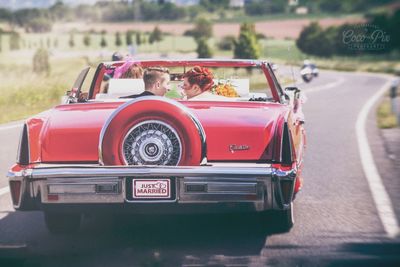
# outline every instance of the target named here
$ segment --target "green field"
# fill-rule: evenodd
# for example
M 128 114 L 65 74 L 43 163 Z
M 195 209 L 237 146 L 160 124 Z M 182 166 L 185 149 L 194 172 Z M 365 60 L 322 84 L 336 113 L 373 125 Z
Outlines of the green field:
M 391 108 L 391 102 L 388 96 L 385 96 L 381 101 L 378 107 L 376 112 L 377 116 L 377 124 L 379 128 L 384 128 L 382 129 L 389 128 L 394 128 L 398 126 L 400 126 L 400 122 L 397 121 L 396 115 L 392 113 Z
M 0 79 L 3 81 L 0 85 L 0 123 L 21 119 L 33 114 L 40 112 L 56 104 L 60 103 L 61 96 L 65 94 L 65 92 L 71 88 L 80 68 L 83 68 L 86 64 L 85 60 L 77 58 L 78 59 L 65 59 L 51 62 L 52 70 L 49 76 L 43 75 L 39 75 L 32 73 L 30 65 L 24 64 L 13 64 L 6 67 L 0 64 Z
M 83 40 L 84 34 L 80 33 L 75 33 L 73 38 L 74 42 L 74 46 L 69 46 L 70 35 L 68 34 L 59 35 L 53 34 L 24 34 L 21 38 L 21 50 L 34 50 L 40 47 L 61 51 L 82 51 L 105 50 L 110 50 L 114 51 L 123 50 L 127 50 L 125 43 L 125 35 L 121 34 L 123 45 L 118 47 L 115 43 L 115 34 L 106 34 L 105 37 L 107 44 L 103 49 L 100 45 L 101 39 L 101 34 L 91 34 L 90 37 L 91 42 L 89 46 L 85 46 Z M 157 52 L 166 53 L 172 51 L 184 53 L 192 52 L 195 48 L 196 44 L 193 38 L 187 37 L 169 35 L 165 35 L 161 42 L 150 44 L 148 42 L 149 34 L 142 34 L 142 39 L 147 41 L 139 46 L 136 46 L 138 53 L 150 53 Z M 2 52 L 0 52 L 0 56 L 5 53 L 10 52 L 9 39 L 9 35 L 2 35 Z M 133 40 L 135 40 L 135 36 L 133 36 Z
M 263 49 L 263 57 L 272 61 L 284 64 L 291 64 L 300 66 L 300 65 L 304 59 L 309 59 L 316 63 L 319 68 L 324 69 L 331 69 L 345 71 L 363 71 L 372 72 L 395 73 L 400 70 L 400 54 L 396 52 L 388 55 L 364 55 L 353 57 L 336 56 L 329 58 L 325 58 L 310 56 L 301 52 L 296 46 L 294 40 L 263 40 L 261 42 Z

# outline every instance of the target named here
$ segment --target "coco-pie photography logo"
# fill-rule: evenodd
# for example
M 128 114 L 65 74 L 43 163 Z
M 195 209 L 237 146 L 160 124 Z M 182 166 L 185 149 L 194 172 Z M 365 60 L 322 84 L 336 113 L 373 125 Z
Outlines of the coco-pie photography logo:
M 384 50 L 389 47 L 390 39 L 390 35 L 388 34 L 377 26 L 372 24 L 358 24 L 360 25 L 349 26 L 344 29 L 342 33 L 342 42 L 348 49 L 355 50 L 371 51 L 376 50 Z

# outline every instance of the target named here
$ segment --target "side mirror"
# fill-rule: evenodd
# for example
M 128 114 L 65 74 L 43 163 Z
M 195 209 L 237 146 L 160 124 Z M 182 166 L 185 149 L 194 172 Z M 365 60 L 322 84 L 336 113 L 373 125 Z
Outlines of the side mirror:
M 300 98 L 300 94 L 301 90 L 297 87 L 293 86 L 294 87 L 287 87 L 286 86 L 285 91 L 292 92 L 293 92 L 293 95 L 294 99 L 298 99 Z
M 287 87 L 286 86 L 285 91 L 294 91 L 296 93 L 302 91 L 297 87 Z

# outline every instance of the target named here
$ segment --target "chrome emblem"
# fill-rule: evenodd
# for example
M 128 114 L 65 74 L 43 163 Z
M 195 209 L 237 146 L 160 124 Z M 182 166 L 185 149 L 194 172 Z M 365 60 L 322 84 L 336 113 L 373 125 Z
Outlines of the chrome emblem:
M 236 151 L 241 151 L 248 150 L 251 148 L 247 145 L 239 145 L 231 144 L 230 146 L 229 144 L 229 149 L 231 153 L 234 153 Z

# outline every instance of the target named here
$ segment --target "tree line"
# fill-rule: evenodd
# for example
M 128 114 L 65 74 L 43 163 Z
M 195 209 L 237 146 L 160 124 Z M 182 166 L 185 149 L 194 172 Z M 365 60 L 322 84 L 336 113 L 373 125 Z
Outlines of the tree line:
M 243 23 L 240 27 L 239 37 L 235 38 L 234 36 L 225 36 L 217 45 L 220 50 L 227 50 L 225 51 L 233 50 L 234 58 L 251 59 L 259 59 L 261 52 L 261 47 L 258 41 L 261 38 L 265 38 L 265 36 L 256 33 L 255 26 L 253 23 Z M 208 41 L 213 35 L 212 22 L 204 18 L 199 18 L 196 22 L 194 28 L 186 31 L 184 35 L 193 37 L 197 44 L 196 52 L 197 52 L 199 58 L 211 58 L 213 55 L 213 49 L 208 45 Z
M 124 33 L 119 32 L 115 32 L 114 44 L 118 47 L 125 45 L 128 46 L 135 45 L 139 46 L 146 43 L 152 44 L 163 40 L 163 33 L 157 25 L 152 31 L 147 34 L 142 32 L 129 30 Z M 3 36 L 9 36 L 9 50 L 18 50 L 22 48 L 40 48 L 42 49 L 57 48 L 59 44 L 58 38 L 52 38 L 48 37 L 45 39 L 40 39 L 38 43 L 28 42 L 17 32 L 13 31 L 4 31 L 0 29 L 0 53 L 3 49 L 2 44 L 3 44 L 2 40 Z M 104 30 L 97 32 L 92 30 L 87 32 L 83 32 L 82 42 L 84 46 L 89 47 L 93 46 L 92 35 L 100 35 L 100 39 L 99 46 L 104 48 L 110 45 L 107 41 L 106 34 L 108 33 Z M 73 31 L 69 33 L 68 41 L 68 45 L 71 49 L 77 45 L 75 37 L 77 33 Z
M 17 26 L 24 27 L 27 32 L 50 32 L 54 22 L 60 22 L 81 20 L 95 22 L 145 21 L 164 20 L 168 21 L 183 20 L 195 21 L 199 17 L 205 14 L 210 15 L 210 13 L 217 15 L 216 17 L 223 18 L 227 16 L 227 12 L 234 11 L 241 11 L 244 15 L 251 16 L 264 16 L 269 14 L 288 13 L 292 13 L 296 7 L 288 5 L 288 0 L 251 0 L 245 1 L 244 7 L 232 7 L 229 0 L 200 0 L 198 5 L 188 6 L 178 6 L 173 3 L 161 0 L 151 2 L 139 0 L 135 1 L 100 1 L 93 5 L 80 5 L 73 7 L 63 4 L 62 1 L 58 1 L 49 8 L 40 8 L 23 9 L 12 11 L 4 8 L 0 8 L 0 21 L 7 21 Z M 380 5 L 392 2 L 395 0 L 352 0 L 342 1 L 320 0 L 298 0 L 299 5 L 308 7 L 310 13 L 328 12 L 331 13 L 342 13 L 363 12 Z
M 396 50 L 400 52 L 400 36 L 398 33 L 398 27 L 400 24 L 400 10 L 387 13 L 380 13 L 367 16 L 367 23 L 355 24 L 346 24 L 339 26 L 334 26 L 323 29 L 317 22 L 313 22 L 302 30 L 299 37 L 296 41 L 297 47 L 305 53 L 323 57 L 330 57 L 335 55 L 350 56 L 356 56 L 362 54 L 380 54 L 389 53 Z

